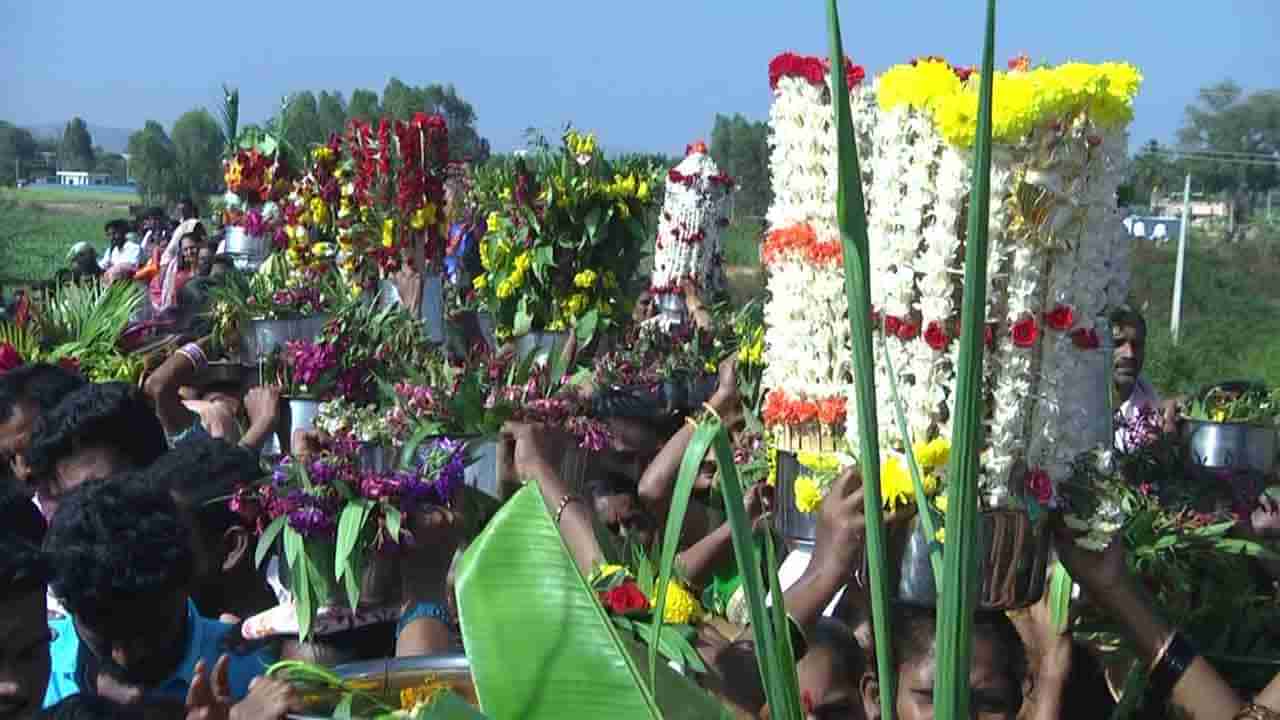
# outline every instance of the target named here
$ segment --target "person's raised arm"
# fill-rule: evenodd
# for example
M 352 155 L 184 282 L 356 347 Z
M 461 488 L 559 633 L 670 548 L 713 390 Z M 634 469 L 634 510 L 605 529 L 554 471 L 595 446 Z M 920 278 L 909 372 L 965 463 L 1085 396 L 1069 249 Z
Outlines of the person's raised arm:
M 144 382 L 144 392 L 152 403 L 165 432 L 170 438 L 190 428 L 199 420 L 199 416 L 184 405 L 178 390 L 183 386 L 191 383 L 207 364 L 204 348 L 198 343 L 189 343 L 171 354 Z
M 509 422 L 503 429 L 504 443 L 514 440 L 513 466 L 518 478 L 528 482 L 536 482 L 545 503 L 576 563 L 584 576 L 589 576 L 605 558 L 595 534 L 591 508 L 587 499 L 575 494 L 559 474 L 558 468 L 564 449 L 564 436 L 545 427 Z
M 855 468 L 851 467 L 841 473 L 832 485 L 818 510 L 813 556 L 801 577 L 784 594 L 785 606 L 791 618 L 806 632 L 812 629 L 841 588 L 847 584 L 864 541 L 866 524 L 862 480 Z
M 280 411 L 281 392 L 278 386 L 259 386 L 251 389 L 245 396 L 244 406 L 250 422 L 248 430 L 240 437 L 239 445 L 256 452 L 261 450 L 264 443 L 275 430 Z
M 1133 645 L 1140 661 L 1152 669 L 1152 683 L 1173 681 L 1168 696 L 1162 699 L 1184 711 L 1196 720 L 1231 720 L 1244 704 L 1236 693 L 1204 658 L 1191 652 L 1179 634 L 1159 617 L 1151 602 L 1129 573 L 1123 540 L 1118 538 L 1101 554 L 1082 549 L 1064 529 L 1060 529 L 1056 544 L 1060 560 L 1089 598 L 1113 619 L 1119 622 Z
M 638 493 L 641 500 L 659 522 L 664 523 L 669 510 L 672 494 L 682 461 L 697 428 L 692 424 L 686 424 L 666 443 L 644 471 L 638 484 Z M 731 427 L 740 421 L 742 413 L 741 402 L 737 391 L 736 362 L 732 357 L 720 364 L 718 387 L 708 404 L 720 417 L 726 427 Z
M 693 545 L 677 555 L 677 564 L 683 571 L 685 578 L 696 586 L 703 586 L 710 580 L 715 571 L 726 563 L 734 561 L 731 529 L 729 523 L 725 522 Z M 765 483 L 757 483 L 749 488 L 744 498 L 746 509 L 755 531 L 767 531 L 772 503 L 771 488 Z

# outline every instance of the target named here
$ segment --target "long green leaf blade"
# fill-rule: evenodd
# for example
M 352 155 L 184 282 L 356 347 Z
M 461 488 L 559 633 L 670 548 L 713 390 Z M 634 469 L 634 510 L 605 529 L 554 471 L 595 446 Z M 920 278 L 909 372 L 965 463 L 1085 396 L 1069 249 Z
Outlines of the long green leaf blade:
M 674 488 L 661 547 L 658 575 L 653 595 L 655 606 L 659 611 L 655 612 L 655 625 L 660 628 L 663 622 L 661 609 L 665 608 L 668 586 L 673 574 L 675 560 L 691 495 L 703 460 L 719 427 L 719 423 L 704 423 L 696 429 L 684 455 Z M 657 657 L 657 644 L 651 644 L 649 654 L 649 675 L 651 682 L 656 673 Z
M 886 342 L 881 334 L 881 350 L 886 366 L 897 425 L 907 447 L 908 465 L 914 489 L 919 519 L 929 543 L 930 551 L 930 561 L 934 576 L 935 588 L 942 588 L 942 561 L 941 548 L 936 539 L 936 530 L 934 522 L 934 512 L 925 491 L 918 462 L 915 456 L 912 439 L 906 419 L 904 407 L 898 387 L 896 370 Z
M 954 422 L 948 481 L 947 538 L 944 555 L 944 579 L 937 611 L 935 705 L 938 718 L 969 718 L 969 667 L 972 650 L 971 639 L 977 602 L 978 486 L 979 460 L 983 440 L 982 409 L 982 375 L 987 278 L 990 177 L 992 142 L 992 100 L 994 77 L 995 0 L 988 0 L 973 170 L 973 188 L 969 204 L 965 252 L 965 270 L 956 398 L 952 411 Z
M 891 720 L 895 718 L 896 676 L 891 643 L 892 633 L 890 615 L 891 590 L 889 586 L 880 482 L 878 428 L 876 408 L 871 318 L 869 244 L 856 138 L 853 131 L 838 12 L 836 0 L 828 0 L 828 19 L 831 49 L 832 99 L 838 148 L 837 222 L 841 233 L 849 321 L 851 326 L 852 356 L 860 464 L 864 487 L 866 514 L 866 541 L 870 580 L 870 594 L 878 673 L 880 681 L 882 719 Z

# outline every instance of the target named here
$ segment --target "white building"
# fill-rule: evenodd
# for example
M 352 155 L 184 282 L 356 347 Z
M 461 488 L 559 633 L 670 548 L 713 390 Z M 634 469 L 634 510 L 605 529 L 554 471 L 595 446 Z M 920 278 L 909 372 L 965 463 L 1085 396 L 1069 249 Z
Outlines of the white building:
M 103 185 L 110 184 L 110 175 L 107 173 L 99 173 L 83 171 L 57 171 L 57 180 L 59 185 L 76 186 Z

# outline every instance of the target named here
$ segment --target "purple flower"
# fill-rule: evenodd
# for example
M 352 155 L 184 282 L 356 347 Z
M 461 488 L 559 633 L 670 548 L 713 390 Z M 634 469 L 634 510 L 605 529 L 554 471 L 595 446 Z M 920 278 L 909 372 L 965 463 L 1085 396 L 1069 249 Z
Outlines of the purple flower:
M 253 236 L 261 236 L 266 229 L 264 220 L 259 208 L 253 208 L 248 211 L 244 217 L 243 227 L 248 235 Z

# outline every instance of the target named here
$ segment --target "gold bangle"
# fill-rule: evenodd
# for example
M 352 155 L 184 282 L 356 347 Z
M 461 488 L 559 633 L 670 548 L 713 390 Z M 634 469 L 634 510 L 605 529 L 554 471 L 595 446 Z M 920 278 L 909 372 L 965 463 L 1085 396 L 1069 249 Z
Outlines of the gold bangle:
M 1280 714 L 1265 706 L 1259 705 L 1255 703 L 1250 703 L 1246 705 L 1234 716 L 1235 720 L 1280 720 Z
M 559 526 L 563 515 L 569 504 L 573 502 L 582 502 L 582 498 L 572 493 L 568 493 L 563 496 L 558 505 L 554 520 L 556 525 Z

